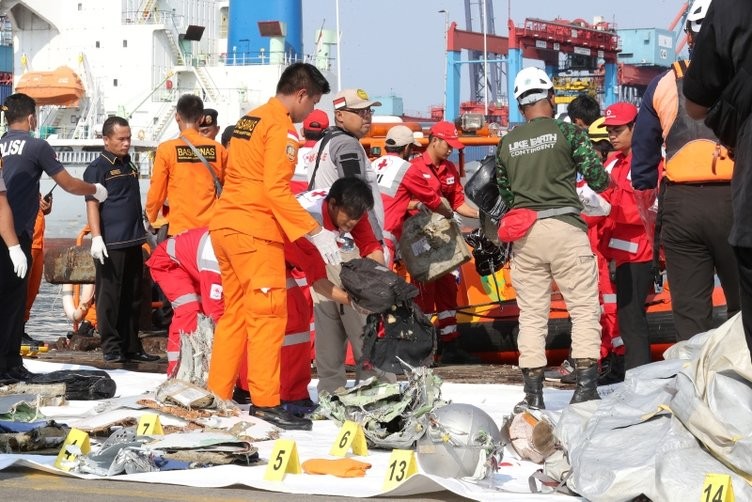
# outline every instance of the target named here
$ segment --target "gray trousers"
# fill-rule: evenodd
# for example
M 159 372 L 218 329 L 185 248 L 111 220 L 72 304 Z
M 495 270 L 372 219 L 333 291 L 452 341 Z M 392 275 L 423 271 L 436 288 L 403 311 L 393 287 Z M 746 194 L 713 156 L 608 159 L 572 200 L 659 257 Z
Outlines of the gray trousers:
M 332 393 L 346 384 L 345 363 L 347 341 L 351 343 L 355 360 L 358 361 L 362 355 L 363 331 L 366 317 L 348 306 L 341 305 L 318 296 L 314 293 L 314 314 L 316 335 L 315 344 L 315 354 L 316 368 L 319 380 L 317 388 L 318 392 L 326 391 Z M 363 372 L 358 369 L 356 375 L 359 380 L 372 376 L 372 372 Z

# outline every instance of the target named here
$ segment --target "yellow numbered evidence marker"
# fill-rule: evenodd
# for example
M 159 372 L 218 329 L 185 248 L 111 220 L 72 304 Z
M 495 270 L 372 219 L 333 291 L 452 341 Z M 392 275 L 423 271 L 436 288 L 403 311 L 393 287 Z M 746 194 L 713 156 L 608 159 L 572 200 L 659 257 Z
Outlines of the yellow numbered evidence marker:
M 700 502 L 734 502 L 735 498 L 730 475 L 726 474 L 707 474 L 705 478 L 701 495 Z
M 137 436 L 164 435 L 159 416 L 159 415 L 150 413 L 140 416 L 137 428 Z
M 398 486 L 411 476 L 417 473 L 417 464 L 414 451 L 410 450 L 394 449 L 389 459 L 386 472 L 383 490 L 390 490 Z
M 54 464 L 55 467 L 68 472 L 75 464 L 76 460 L 79 455 L 85 455 L 89 453 L 90 449 L 90 440 L 89 436 L 86 432 L 76 429 L 71 429 L 64 442 Z
M 345 457 L 348 450 L 352 448 L 354 455 L 367 456 L 368 452 L 364 431 L 361 425 L 353 421 L 348 420 L 343 424 L 338 433 L 334 443 L 330 451 L 330 455 L 334 456 Z
M 282 481 L 286 473 L 295 474 L 301 474 L 302 471 L 295 441 L 290 439 L 279 439 L 275 441 L 271 456 L 264 476 L 264 480 L 275 481 Z

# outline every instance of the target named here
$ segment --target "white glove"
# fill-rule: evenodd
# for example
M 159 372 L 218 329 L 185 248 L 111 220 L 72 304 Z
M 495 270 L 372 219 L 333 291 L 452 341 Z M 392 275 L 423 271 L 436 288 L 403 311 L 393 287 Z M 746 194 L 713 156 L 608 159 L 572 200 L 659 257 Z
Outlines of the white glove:
M 28 269 L 28 262 L 26 256 L 21 248 L 20 244 L 17 244 L 8 248 L 9 254 L 14 267 L 14 271 L 19 278 L 24 278 Z
M 585 185 L 576 189 L 580 200 L 583 205 L 583 214 L 590 216 L 607 216 L 610 214 L 611 206 L 604 198 Z
M 106 247 L 104 242 L 101 236 L 96 236 L 92 238 L 92 241 L 90 253 L 93 258 L 98 261 L 102 264 L 104 264 L 104 260 L 108 255 Z
M 455 221 L 459 228 L 462 228 L 463 224 L 463 220 L 461 215 L 459 213 L 455 212 L 453 214 L 453 220 Z
M 307 236 L 317 249 L 326 263 L 333 265 L 341 264 L 341 258 L 337 241 L 338 233 L 329 230 L 322 227 L 321 231 L 312 236 Z
M 95 183 L 94 185 L 96 190 L 93 196 L 99 203 L 103 202 L 107 199 L 108 195 L 107 189 L 102 185 L 99 183 Z

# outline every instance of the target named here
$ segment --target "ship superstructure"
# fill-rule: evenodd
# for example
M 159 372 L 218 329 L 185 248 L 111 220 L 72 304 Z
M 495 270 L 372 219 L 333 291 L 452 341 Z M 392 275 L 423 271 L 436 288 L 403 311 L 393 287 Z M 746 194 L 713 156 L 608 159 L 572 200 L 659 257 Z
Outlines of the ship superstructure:
M 177 134 L 174 115 L 177 98 L 184 93 L 196 93 L 204 99 L 205 106 L 217 109 L 221 126 L 233 123 L 249 109 L 267 100 L 284 68 L 293 61 L 314 58 L 303 53 L 301 41 L 302 0 L 85 0 L 0 0 L 0 9 L 12 23 L 13 34 L 15 90 L 33 95 L 40 105 L 38 133 L 58 151 L 60 160 L 68 166 L 85 166 L 101 151 L 101 126 L 108 115 L 119 115 L 129 119 L 133 135 L 134 159 L 147 177 L 150 166 L 149 152 L 161 141 Z M 330 61 L 319 58 L 319 66 L 326 71 Z

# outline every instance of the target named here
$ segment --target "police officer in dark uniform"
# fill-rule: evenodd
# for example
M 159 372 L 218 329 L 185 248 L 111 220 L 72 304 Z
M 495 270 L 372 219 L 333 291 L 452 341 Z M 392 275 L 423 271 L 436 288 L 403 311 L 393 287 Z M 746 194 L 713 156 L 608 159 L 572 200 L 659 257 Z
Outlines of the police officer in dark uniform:
M 22 250 L 31 268 L 31 247 L 34 225 L 39 208 L 39 181 L 43 172 L 52 178 L 63 190 L 76 195 L 89 195 L 96 200 L 103 201 L 107 198 L 107 190 L 100 184 L 90 184 L 71 176 L 57 159 L 54 151 L 46 141 L 32 137 L 31 132 L 37 125 L 35 100 L 25 94 L 15 93 L 5 100 L 5 114 L 9 130 L 0 140 L 0 153 L 3 163 L 2 174 L 7 190 L 7 198 L 13 214 L 15 230 Z M 6 383 L 29 380 L 33 375 L 23 366 L 20 349 L 23 332 L 26 294 L 29 274 L 17 275 L 10 257 L 7 253 L 0 253 L 0 380 Z

